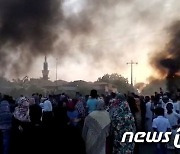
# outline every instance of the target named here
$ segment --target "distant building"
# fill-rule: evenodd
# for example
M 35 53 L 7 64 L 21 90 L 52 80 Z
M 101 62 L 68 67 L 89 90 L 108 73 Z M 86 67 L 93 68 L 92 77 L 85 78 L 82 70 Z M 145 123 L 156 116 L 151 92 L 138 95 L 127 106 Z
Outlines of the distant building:
M 109 83 L 103 82 L 97 82 L 93 83 L 93 85 L 94 89 L 102 91 L 107 93 L 116 92 L 114 93 L 118 92 L 117 87 Z
M 49 75 L 48 65 L 47 61 L 47 57 L 45 55 L 45 61 L 44 61 L 42 73 L 43 77 L 44 80 L 48 80 L 49 79 L 48 75 Z

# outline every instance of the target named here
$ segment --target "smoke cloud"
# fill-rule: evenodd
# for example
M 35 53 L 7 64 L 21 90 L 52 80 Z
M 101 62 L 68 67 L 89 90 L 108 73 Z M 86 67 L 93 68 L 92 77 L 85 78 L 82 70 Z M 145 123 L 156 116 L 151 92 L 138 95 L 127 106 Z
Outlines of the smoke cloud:
M 28 71 L 31 65 L 33 58 L 38 56 L 47 54 L 49 51 L 53 50 L 53 43 L 58 37 L 54 30 L 55 26 L 61 19 L 61 15 L 62 15 L 60 7 L 60 1 L 56 0 L 50 1 L 52 0 L 13 0 L 15 1 L 7 0 L 0 0 L 0 65 L 3 75 L 7 70 L 8 67 L 13 75 L 17 75 Z
M 62 64 L 67 61 L 73 63 L 81 64 L 82 62 L 86 63 L 90 66 L 87 70 L 101 69 L 106 71 L 111 70 L 118 72 L 123 70 L 127 60 L 134 59 L 152 52 L 165 42 L 168 40 L 164 38 L 164 27 L 173 23 L 180 18 L 179 14 L 180 2 L 173 0 L 150 0 L 152 1 L 137 0 L 67 0 L 0 0 L 0 67 L 2 71 L 2 75 L 17 76 L 22 75 L 30 71 L 33 63 L 37 58 L 46 55 L 53 55 L 59 58 L 59 60 Z M 161 65 L 163 71 L 167 70 Z
M 179 76 L 180 70 L 180 21 L 175 21 L 168 29 L 167 27 L 167 31 L 169 35 L 169 41 L 166 45 L 164 49 L 158 53 L 153 57 L 151 62 L 152 64 L 162 77 L 166 77 L 167 81 L 167 86 L 168 90 L 172 91 L 179 87 L 180 85 L 180 74 Z

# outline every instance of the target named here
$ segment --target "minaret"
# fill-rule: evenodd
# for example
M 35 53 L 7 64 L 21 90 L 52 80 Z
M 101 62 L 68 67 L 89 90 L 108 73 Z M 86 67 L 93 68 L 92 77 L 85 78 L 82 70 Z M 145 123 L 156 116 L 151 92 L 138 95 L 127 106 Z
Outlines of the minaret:
M 45 59 L 42 72 L 43 78 L 44 80 L 48 80 L 50 78 L 48 76 L 49 72 L 48 68 L 47 57 L 45 55 Z

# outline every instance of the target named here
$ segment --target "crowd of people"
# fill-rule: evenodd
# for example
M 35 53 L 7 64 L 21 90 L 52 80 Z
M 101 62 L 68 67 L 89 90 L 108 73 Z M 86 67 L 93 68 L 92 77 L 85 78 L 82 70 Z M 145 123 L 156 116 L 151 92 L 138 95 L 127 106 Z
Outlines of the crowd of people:
M 173 135 L 179 127 L 180 115 L 180 94 L 178 90 L 176 93 L 165 93 L 161 90 L 159 93 L 155 92 L 155 94 L 151 96 L 140 96 L 133 93 L 126 94 L 118 93 L 113 93 L 106 95 L 98 95 L 97 90 L 91 90 L 90 95 L 83 96 L 79 93 L 72 99 L 64 93 L 57 95 L 50 95 L 46 98 L 40 94 L 34 94 L 30 97 L 22 96 L 16 100 L 7 95 L 1 96 L 0 107 L 0 153 L 5 154 L 30 154 L 35 153 L 39 154 L 50 153 L 54 154 L 59 153 L 70 154 L 74 153 L 81 154 L 133 154 L 139 153 L 139 145 L 132 142 L 121 143 L 122 136 L 126 132 L 139 132 L 137 131 L 151 132 L 155 131 L 160 132 L 173 131 Z M 168 147 L 164 144 L 157 145 L 157 154 L 166 153 Z M 169 143 L 169 148 L 174 149 L 173 145 Z

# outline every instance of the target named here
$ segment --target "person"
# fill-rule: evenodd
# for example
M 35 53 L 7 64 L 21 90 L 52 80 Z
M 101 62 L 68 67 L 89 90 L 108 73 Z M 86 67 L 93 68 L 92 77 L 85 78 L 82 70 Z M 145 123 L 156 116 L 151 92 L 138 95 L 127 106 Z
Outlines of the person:
M 165 116 L 169 121 L 172 129 L 176 129 L 178 125 L 178 122 L 180 118 L 180 114 L 178 114 L 175 112 L 174 112 L 173 108 L 173 104 L 171 103 L 167 103 L 166 107 L 167 109 L 167 114 L 166 112 Z
M 29 112 L 30 120 L 29 124 L 26 129 L 22 131 L 22 135 L 21 139 L 22 139 L 20 142 L 22 147 L 24 147 L 21 149 L 19 149 L 18 154 L 23 154 L 24 152 L 24 150 L 22 149 L 28 149 L 26 152 L 26 154 L 39 153 L 44 153 L 48 151 L 49 153 L 50 151 L 50 150 L 43 147 L 46 147 L 50 145 L 46 145 L 47 143 L 45 141 L 50 138 L 48 138 L 49 132 L 46 131 L 45 132 L 41 123 L 42 111 L 41 107 L 37 104 L 34 104 L 29 107 Z
M 132 114 L 128 103 L 124 95 L 119 93 L 116 98 L 118 102 L 118 107 L 114 107 L 116 108 L 115 111 L 112 107 L 112 110 L 114 110 L 111 116 L 111 129 L 110 133 L 112 137 L 112 154 L 128 154 L 133 153 L 135 145 L 132 141 L 132 143 L 125 142 L 127 143 L 121 143 L 121 139 L 124 133 L 127 132 L 131 132 L 135 133 L 136 131 L 135 120 L 133 114 Z
M 146 115 L 145 113 L 146 121 L 146 130 L 147 132 L 151 132 L 152 130 L 152 123 L 153 113 L 151 109 L 152 109 L 151 105 L 152 106 L 150 99 L 150 97 L 148 96 L 145 97 L 146 107 Z
M 8 154 L 9 152 L 10 136 L 10 132 L 12 124 L 12 115 L 10 111 L 10 109 L 9 102 L 5 99 L 6 95 L 4 98 L 4 100 L 0 102 L 0 131 L 2 135 L 2 142 L 3 144 L 2 149 L 3 153 L 2 151 L 3 154 Z
M 83 99 L 81 98 L 80 97 L 75 106 L 75 107 L 78 112 L 80 116 L 80 117 L 84 118 L 86 113 L 85 112 L 84 104 L 83 103 Z
M 75 108 L 78 112 L 80 120 L 79 122 L 79 126 L 80 130 L 82 130 L 84 122 L 84 121 L 86 114 L 86 113 L 85 109 L 84 104 L 82 96 L 81 99 L 79 96 L 79 99 L 75 106 Z
M 170 149 L 175 149 L 173 142 L 178 128 L 179 126 L 179 124 L 180 114 L 178 114 L 175 112 L 174 112 L 173 108 L 173 104 L 171 103 L 167 103 L 166 107 L 167 109 L 167 114 L 166 112 L 165 116 L 169 121 L 171 128 L 172 134 L 170 140 L 171 141 L 167 144 L 167 148 Z
M 156 112 L 157 118 L 153 119 L 152 127 L 154 131 L 160 133 L 158 132 L 162 132 L 164 133 L 170 131 L 171 131 L 171 127 L 168 119 L 164 117 L 164 109 L 160 107 L 158 108 L 157 108 L 155 112 Z M 167 153 L 166 144 L 164 143 L 157 143 L 156 152 L 158 154 L 165 154 Z
M 164 111 L 167 112 L 166 107 L 166 105 L 170 100 L 167 94 L 163 96 L 162 99 L 162 103 L 161 101 L 162 105 L 161 103 L 162 106 L 160 107 L 164 108 Z
M 42 111 L 43 111 L 42 120 L 43 124 L 48 127 L 51 126 L 53 114 L 52 110 L 53 112 L 53 110 L 51 101 L 48 99 L 46 99 L 43 103 L 42 105 L 41 103 Z
M 87 102 L 88 115 L 90 112 L 91 114 L 91 112 L 96 110 L 97 102 L 97 91 L 93 89 L 92 91 L 91 89 L 90 97 Z
M 174 109 L 176 113 L 180 114 L 180 96 L 177 96 L 177 100 L 175 104 L 174 102 Z
M 75 108 L 75 106 L 72 106 L 68 107 L 67 115 L 69 119 L 69 124 L 72 126 L 76 127 L 77 126 L 79 121 L 80 121 L 79 113 L 78 112 Z
M 25 98 L 20 101 L 22 102 L 19 102 L 17 107 L 15 109 L 13 114 L 14 118 L 14 122 L 15 120 L 17 125 L 21 130 L 21 126 L 23 129 L 23 127 L 27 127 L 25 126 L 30 122 L 29 111 L 29 103 L 27 99 Z
M 64 103 L 58 103 L 58 106 L 54 108 L 54 114 L 53 123 L 54 127 L 59 128 L 66 128 L 69 121 L 69 119 L 67 115 L 67 107 L 66 102 L 62 102 Z
M 105 107 L 104 100 L 98 100 L 96 111 L 92 111 L 85 119 L 85 121 L 83 129 L 82 136 L 85 142 L 86 148 L 86 153 L 89 154 L 106 154 L 106 139 L 109 133 L 110 123 L 110 118 L 109 114 L 105 109 Z
M 36 93 L 32 94 L 32 98 L 34 98 L 35 103 L 38 104 L 40 103 L 39 94 L 34 94 Z
M 85 154 L 85 147 L 84 142 L 82 138 L 81 133 L 78 128 L 75 127 L 71 125 L 68 125 L 69 119 L 67 115 L 67 109 L 66 102 L 62 102 L 64 103 L 57 103 L 59 104 L 54 110 L 53 122 L 53 126 L 52 128 L 47 135 L 48 135 L 48 138 L 46 138 L 48 144 L 48 140 L 51 141 L 51 145 L 52 147 L 50 153 L 62 153 L 62 151 L 65 153 L 70 154 L 72 153 Z
M 136 112 L 137 114 L 138 110 L 134 96 L 134 94 L 132 93 L 128 95 L 127 101 L 129 105 L 131 112 L 132 113 L 135 118 L 136 116 Z
M 115 110 L 117 110 L 115 109 L 119 107 L 119 102 L 116 98 L 116 93 L 112 92 L 110 96 L 112 98 L 110 98 L 108 103 L 107 104 L 107 109 L 105 109 L 109 112 L 110 116 L 111 117 L 114 111 Z
M 142 130 L 142 126 L 141 123 L 142 125 L 141 111 L 142 113 L 141 109 L 141 105 L 140 102 L 141 104 L 139 96 L 135 95 L 137 96 L 134 97 L 135 101 L 138 111 L 138 112 L 135 113 L 135 115 L 136 127 L 137 131 L 141 131 Z
M 164 117 L 164 109 L 159 107 L 160 108 L 157 108 L 155 112 L 156 112 L 157 117 L 154 119 L 153 120 L 152 126 L 154 130 L 160 132 L 164 132 L 164 133 L 171 128 L 170 125 L 169 120 L 168 119 Z
M 145 131 L 145 122 L 146 118 L 145 120 L 146 110 L 146 105 L 144 100 L 144 96 L 140 96 L 140 103 L 141 117 L 141 131 Z
M 36 104 L 35 100 L 32 96 L 30 99 L 29 97 L 28 103 L 29 101 L 29 106 Z

